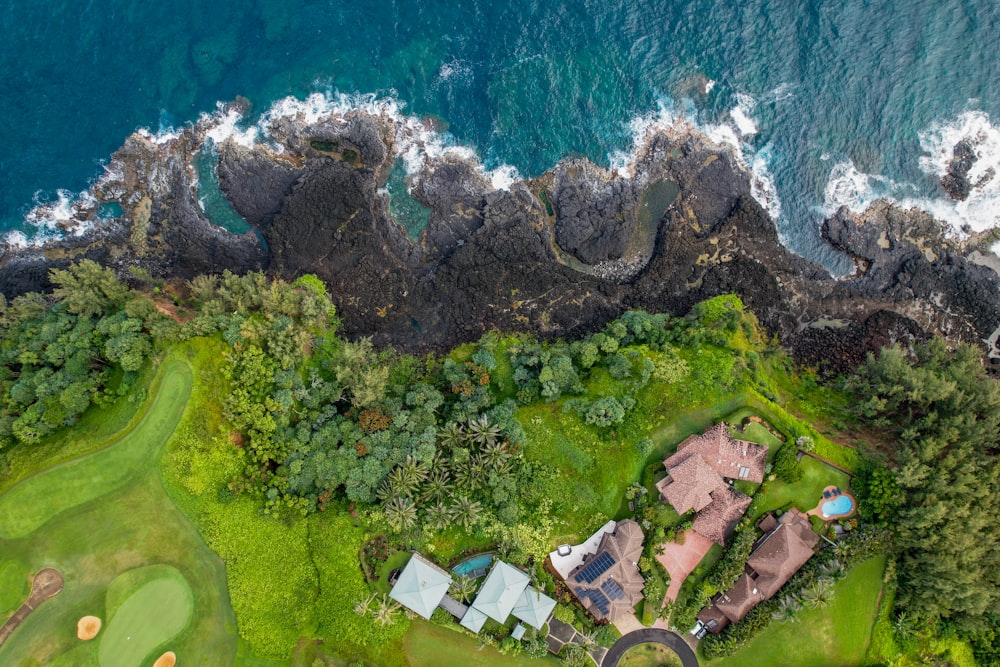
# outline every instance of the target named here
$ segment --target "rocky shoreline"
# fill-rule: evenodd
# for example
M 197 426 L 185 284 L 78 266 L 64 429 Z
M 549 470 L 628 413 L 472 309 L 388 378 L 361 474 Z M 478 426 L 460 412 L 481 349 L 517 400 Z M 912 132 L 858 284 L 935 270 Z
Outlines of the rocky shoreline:
M 284 276 L 313 272 L 327 283 L 348 333 L 413 351 L 444 348 L 477 338 L 491 328 L 528 331 L 544 336 L 571 336 L 593 330 L 630 307 L 682 314 L 700 300 L 725 292 L 737 293 L 801 360 L 840 370 L 857 363 L 865 353 L 891 341 L 936 334 L 980 345 L 988 357 L 1000 356 L 1000 275 L 981 261 L 970 261 L 977 247 L 948 237 L 941 224 L 925 213 L 878 202 L 860 216 L 843 209 L 823 224 L 823 238 L 855 260 L 856 273 L 836 280 L 824 268 L 785 250 L 768 215 L 752 197 L 749 174 L 732 152 L 683 124 L 647 135 L 626 177 L 581 159 L 567 159 L 539 177 L 496 190 L 473 159 L 458 153 L 437 154 L 410 178 L 413 197 L 429 210 L 429 224 L 415 243 L 392 218 L 384 185 L 395 161 L 421 141 L 393 115 L 360 110 L 317 118 L 281 117 L 270 120 L 264 141 L 223 141 L 218 147 L 220 189 L 254 231 L 235 235 L 211 223 L 199 207 L 195 157 L 220 117 L 209 117 L 165 139 L 137 132 L 116 152 L 105 175 L 91 189 L 96 202 L 118 202 L 124 214 L 84 233 L 30 248 L 6 247 L 0 260 L 0 291 L 7 296 L 48 288 L 47 270 L 87 257 L 126 273 L 134 264 L 161 278 L 188 279 L 200 273 L 265 269 Z M 97 212 L 80 209 L 77 217 L 94 217 Z

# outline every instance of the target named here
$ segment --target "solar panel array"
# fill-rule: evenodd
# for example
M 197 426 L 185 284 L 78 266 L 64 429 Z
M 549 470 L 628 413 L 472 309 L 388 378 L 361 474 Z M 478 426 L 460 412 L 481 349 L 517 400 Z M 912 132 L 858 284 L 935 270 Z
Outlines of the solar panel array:
M 606 551 L 588 565 L 574 577 L 575 582 L 588 584 L 592 583 L 605 572 L 615 564 L 615 558 L 608 552 Z
M 625 599 L 625 593 L 617 582 L 610 578 L 602 584 L 601 588 L 606 595 L 612 600 L 618 600 Z
M 577 591 L 582 600 L 584 598 L 589 598 L 593 604 L 605 617 L 609 614 L 610 602 L 606 596 L 599 590 L 590 589 L 584 590 L 579 588 Z

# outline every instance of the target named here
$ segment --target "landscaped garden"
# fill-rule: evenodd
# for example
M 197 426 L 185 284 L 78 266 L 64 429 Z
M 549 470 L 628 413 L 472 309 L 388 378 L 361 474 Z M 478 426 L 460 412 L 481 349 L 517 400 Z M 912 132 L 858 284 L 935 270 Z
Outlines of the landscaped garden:
M 537 664 L 545 654 L 544 636 L 531 630 L 522 642 L 510 636 L 513 624 L 487 623 L 475 638 L 439 609 L 430 622 L 414 619 L 387 598 L 389 576 L 417 550 L 445 566 L 488 551 L 524 569 L 539 589 L 559 600 L 555 616 L 609 646 L 617 631 L 598 626 L 542 566 L 545 555 L 561 542 L 578 543 L 611 518 L 635 518 L 643 528 L 647 545 L 638 565 L 647 578 L 641 620 L 654 621 L 667 583 L 654 551 L 690 521 L 659 501 L 653 484 L 665 457 L 686 437 L 724 419 L 744 425 L 740 437 L 766 445 L 770 465 L 763 486 L 741 479 L 734 486 L 755 498 L 728 551 L 714 545 L 685 583 L 669 619 L 685 632 L 708 597 L 738 575 L 757 531 L 751 522 L 770 510 L 812 509 L 830 486 L 855 493 L 862 526 L 842 539 L 862 549 L 826 607 L 799 611 L 794 622 L 771 622 L 756 638 L 716 644 L 717 664 L 862 665 L 880 588 L 882 567 L 869 553 L 888 554 L 887 533 L 871 526 L 913 520 L 902 509 L 903 482 L 865 450 L 840 447 L 838 420 L 856 418 L 845 409 L 830 417 L 818 405 L 846 406 L 849 387 L 820 386 L 767 340 L 736 298 L 724 297 L 699 305 L 688 319 L 633 313 L 582 340 L 546 342 L 495 332 L 442 356 L 411 357 L 338 337 L 331 304 L 315 277 L 292 285 L 253 274 L 191 281 L 183 319 L 160 312 L 158 286 L 131 290 L 91 267 L 60 276 L 60 296 L 51 303 L 32 296 L 0 310 L 3 416 L 0 433 L 0 619 L 23 602 L 32 574 L 47 565 L 64 574 L 65 590 L 34 612 L 0 648 L 0 664 L 22 666 L 145 663 L 172 649 L 180 664 L 303 665 Z M 879 657 L 934 652 L 934 636 L 897 634 L 898 608 L 919 598 L 941 609 L 974 604 L 957 584 L 941 599 L 902 569 L 877 633 Z M 976 478 L 976 467 L 936 490 L 983 527 L 986 519 L 964 503 L 980 486 L 953 493 L 954 483 Z M 952 529 L 949 541 L 963 545 L 963 568 L 981 573 L 982 544 Z M 876 384 L 868 393 L 888 395 L 858 409 L 888 428 L 891 384 Z M 808 579 L 790 581 L 788 591 L 808 590 L 834 553 L 830 547 L 813 557 Z M 76 623 L 89 615 L 104 621 L 91 642 L 75 638 Z M 939 470 L 921 440 L 905 442 L 923 470 Z M 927 419 L 917 423 L 933 442 L 966 427 L 961 419 L 939 434 Z M 776 662 L 773 647 L 798 637 L 808 646 Z M 921 563 L 954 584 L 948 559 Z M 809 456 L 797 460 L 800 447 L 856 473 L 855 478 Z M 843 648 L 818 662 L 825 637 L 835 637 Z M 931 396 L 944 396 L 973 373 L 940 384 Z M 948 655 L 973 648 L 953 633 Z M 995 431 L 972 429 L 961 446 Z M 912 372 L 891 362 L 885 373 Z M 907 559 L 924 553 L 911 543 Z
M 618 662 L 618 667 L 681 667 L 681 660 L 674 651 L 664 645 L 655 643 L 645 643 L 636 646 L 628 650 Z
M 711 667 L 836 667 L 864 664 L 883 584 L 882 576 L 886 563 L 885 557 L 875 557 L 857 566 L 835 585 L 832 600 L 822 608 L 800 610 L 791 622 L 773 622 L 744 648 L 730 657 L 702 663 Z

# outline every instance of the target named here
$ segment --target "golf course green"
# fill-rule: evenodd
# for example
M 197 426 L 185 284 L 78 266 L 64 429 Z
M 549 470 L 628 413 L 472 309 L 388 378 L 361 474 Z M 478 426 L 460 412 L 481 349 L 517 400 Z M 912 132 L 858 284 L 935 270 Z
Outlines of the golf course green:
M 155 577 L 141 586 L 125 599 L 111 617 L 106 629 L 101 633 L 98 655 L 101 667 L 130 667 L 141 664 L 154 650 L 180 633 L 188 623 L 193 613 L 193 593 L 188 583 L 180 572 L 173 568 L 160 568 Z
M 230 603 L 224 562 L 209 549 L 190 520 L 177 508 L 164 486 L 160 473 L 166 446 L 184 415 L 195 378 L 181 343 L 163 360 L 149 389 L 149 397 L 126 428 L 103 449 L 58 464 L 29 476 L 0 496 L 0 562 L 3 580 L 21 585 L 42 567 L 54 567 L 65 577 L 64 591 L 31 613 L 0 648 L 0 665 L 18 667 L 49 665 L 136 665 L 150 663 L 164 650 L 173 650 L 183 664 L 232 664 L 238 651 L 235 616 Z M 76 638 L 76 623 L 85 614 L 103 618 L 105 627 L 94 641 L 83 642 Z

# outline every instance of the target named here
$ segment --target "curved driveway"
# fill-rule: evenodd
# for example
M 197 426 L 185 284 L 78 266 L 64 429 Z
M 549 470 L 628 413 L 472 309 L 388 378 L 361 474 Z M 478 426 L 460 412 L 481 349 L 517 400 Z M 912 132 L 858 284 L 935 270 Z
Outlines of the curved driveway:
M 645 643 L 657 643 L 665 645 L 677 653 L 680 658 L 683 667 L 698 667 L 699 663 L 693 650 L 675 633 L 656 628 L 647 628 L 631 632 L 623 636 L 610 648 L 601 664 L 601 667 L 615 667 L 626 651 L 637 645 Z

